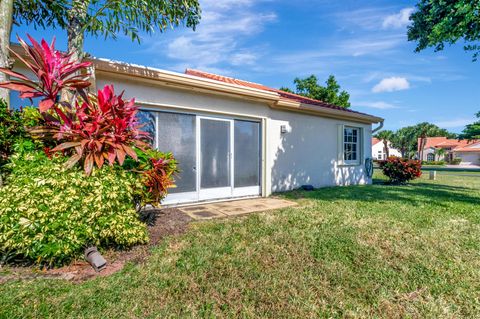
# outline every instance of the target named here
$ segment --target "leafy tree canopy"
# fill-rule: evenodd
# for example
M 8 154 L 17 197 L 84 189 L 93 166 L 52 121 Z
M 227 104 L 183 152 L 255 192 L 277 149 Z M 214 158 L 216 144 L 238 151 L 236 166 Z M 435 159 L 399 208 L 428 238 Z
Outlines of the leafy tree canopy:
M 462 132 L 459 137 L 462 139 L 472 140 L 476 139 L 480 139 L 480 113 L 479 111 L 476 115 L 477 119 L 479 120 L 471 124 L 468 124 Z
M 394 134 L 394 132 L 390 130 L 382 130 L 373 137 L 375 137 L 381 140 L 385 140 L 390 141 L 392 138 Z
M 287 92 L 298 94 L 310 98 L 320 100 L 324 102 L 347 108 L 351 105 L 349 101 L 350 95 L 345 91 L 340 91 L 341 87 L 340 86 L 333 75 L 330 75 L 326 82 L 325 81 L 326 86 L 323 86 L 318 83 L 318 79 L 314 74 L 308 77 L 303 79 L 299 78 L 295 78 L 294 83 L 296 87 L 295 91 L 285 87 L 280 88 L 280 90 Z
M 476 60 L 480 51 L 480 1 L 476 0 L 458 0 L 454 1 L 436 0 L 420 0 L 416 6 L 418 10 L 409 18 L 414 22 L 408 29 L 408 41 L 417 41 L 416 53 L 428 47 L 434 47 L 436 51 L 443 50 L 446 44 L 453 44 L 460 40 L 466 42 L 464 47 L 466 51 L 473 51 L 473 60 Z

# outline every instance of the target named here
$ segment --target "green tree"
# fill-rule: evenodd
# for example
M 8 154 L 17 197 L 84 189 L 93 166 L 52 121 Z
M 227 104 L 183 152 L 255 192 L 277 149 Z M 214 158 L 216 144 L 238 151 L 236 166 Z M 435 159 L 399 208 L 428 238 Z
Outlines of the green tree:
M 420 0 L 416 6 L 417 9 L 410 18 L 414 22 L 408 28 L 408 41 L 417 41 L 416 53 L 428 47 L 434 47 L 435 51 L 443 50 L 446 44 L 453 44 L 461 40 L 465 42 L 464 49 L 473 52 L 473 60 L 476 60 L 480 51 L 480 2 L 477 0 L 458 0 L 454 1 L 436 0 Z
M 411 142 L 412 140 L 411 135 L 411 131 L 408 127 L 406 128 L 402 128 L 395 132 L 391 139 L 391 143 L 392 147 L 397 148 L 400 152 L 402 156 L 402 158 L 406 158 L 408 153 L 411 148 Z
M 433 124 L 427 122 L 423 122 L 416 125 L 402 128 L 395 132 L 392 141 L 392 147 L 399 149 L 402 154 L 402 157 L 414 157 L 419 147 L 418 143 L 420 138 L 421 145 L 419 157 L 421 157 L 423 148 L 426 137 L 438 137 L 443 136 L 449 138 L 456 138 L 456 134 L 452 133 Z
M 388 142 L 392 142 L 391 141 L 394 135 L 394 132 L 390 130 L 385 130 L 381 131 L 374 136 L 382 141 L 384 146 L 384 153 L 385 153 L 387 158 L 390 156 L 389 151 Z
M 437 150 L 436 148 L 434 152 L 435 158 L 435 160 L 440 161 L 444 160 L 445 159 L 446 151 L 444 148 L 437 148 Z M 443 155 L 443 160 L 442 158 Z
M 476 115 L 477 119 L 479 120 L 471 124 L 468 124 L 459 136 L 460 139 L 464 139 L 471 140 L 480 139 L 480 112 L 476 113 Z
M 349 100 L 350 96 L 346 91 L 340 91 L 341 87 L 340 86 L 333 75 L 330 75 L 325 83 L 327 86 L 323 86 L 318 83 L 318 78 L 314 75 L 302 79 L 300 78 L 295 78 L 294 83 L 296 87 L 295 91 L 285 87 L 280 88 L 280 90 L 291 93 L 293 93 L 339 106 L 346 108 L 350 108 L 350 104 Z

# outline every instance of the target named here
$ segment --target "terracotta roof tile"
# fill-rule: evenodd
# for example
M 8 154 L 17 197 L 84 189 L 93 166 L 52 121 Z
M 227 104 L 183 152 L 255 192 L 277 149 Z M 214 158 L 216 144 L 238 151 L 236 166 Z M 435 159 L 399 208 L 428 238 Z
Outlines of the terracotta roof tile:
M 476 141 L 471 141 L 473 142 L 466 144 L 468 145 L 462 145 L 454 149 L 455 152 L 480 152 L 480 142 Z
M 372 140 L 372 146 L 373 146 L 379 143 L 380 141 L 381 143 L 381 140 L 377 138 L 373 137 Z
M 318 100 L 313 99 L 292 93 L 287 92 L 277 89 L 268 87 L 264 85 L 256 83 L 233 78 L 219 75 L 198 70 L 190 69 L 186 69 L 185 74 L 209 79 L 218 81 L 257 89 L 277 93 L 284 99 L 301 103 L 343 111 L 348 112 L 366 115 L 370 115 L 368 114 L 348 109 L 335 105 Z
M 449 139 L 445 137 L 427 137 L 424 149 L 433 148 L 445 148 L 449 147 L 456 151 L 460 148 L 473 145 L 477 143 L 477 141 L 460 140 L 454 139 Z M 418 151 L 420 151 L 421 138 L 418 138 Z

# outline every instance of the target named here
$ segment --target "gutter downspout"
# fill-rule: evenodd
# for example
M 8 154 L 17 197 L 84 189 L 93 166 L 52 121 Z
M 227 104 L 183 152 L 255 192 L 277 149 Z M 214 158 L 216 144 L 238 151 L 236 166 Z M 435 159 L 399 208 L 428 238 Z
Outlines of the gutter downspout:
M 373 134 L 382 129 L 384 125 L 384 120 L 382 120 L 379 125 L 378 127 L 373 130 L 372 129 L 372 134 Z

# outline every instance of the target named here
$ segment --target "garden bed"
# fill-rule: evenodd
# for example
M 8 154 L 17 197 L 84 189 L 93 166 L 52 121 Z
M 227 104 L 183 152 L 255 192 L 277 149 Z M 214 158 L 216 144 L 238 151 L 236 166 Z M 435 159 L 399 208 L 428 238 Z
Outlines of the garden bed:
M 128 263 L 142 263 L 150 254 L 151 248 L 159 243 L 167 236 L 174 236 L 184 233 L 192 220 L 189 216 L 174 208 L 156 210 L 156 219 L 154 225 L 148 227 L 149 237 L 149 243 L 145 245 L 139 245 L 127 250 L 110 250 L 102 252 L 108 263 L 107 268 L 98 273 L 84 260 L 76 260 L 69 265 L 58 268 L 48 269 L 40 269 L 35 266 L 0 266 L 0 284 L 10 280 L 17 279 L 52 278 L 64 279 L 76 282 L 80 282 L 101 276 L 108 276 L 121 270 Z

